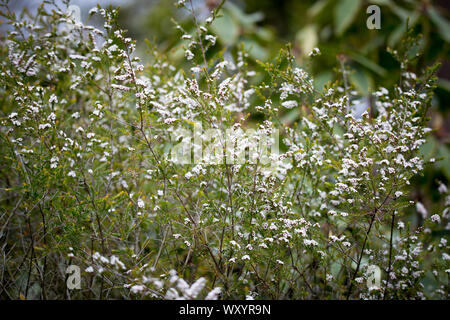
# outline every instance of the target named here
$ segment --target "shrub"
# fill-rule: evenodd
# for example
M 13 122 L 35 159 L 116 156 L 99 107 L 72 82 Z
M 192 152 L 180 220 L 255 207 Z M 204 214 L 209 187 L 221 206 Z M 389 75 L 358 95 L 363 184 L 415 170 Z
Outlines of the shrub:
M 15 16 L 4 2 L 2 13 L 11 29 L 1 39 L 1 193 L 1 297 L 16 299 L 92 298 L 243 299 L 448 298 L 448 214 L 450 199 L 445 184 L 438 187 L 444 198 L 441 211 L 429 216 L 424 207 L 424 224 L 418 228 L 405 222 L 404 212 L 415 203 L 409 200 L 410 182 L 427 164 L 418 152 L 428 133 L 426 113 L 434 90 L 434 66 L 417 76 L 407 71 L 416 47 L 411 34 L 393 54 L 402 64 L 403 73 L 398 86 L 374 92 L 372 101 L 363 101 L 348 83 L 344 60 L 337 70 L 339 80 L 318 91 L 307 71 L 296 65 L 288 45 L 275 60 L 251 66 L 242 47 L 210 55 L 208 49 L 218 45 L 208 27 L 219 15 L 220 6 L 204 22 L 197 18 L 189 2 L 179 1 L 178 6 L 191 12 L 197 30 L 189 35 L 177 24 L 185 43 L 184 52 L 190 67 L 174 65 L 150 43 L 146 67 L 135 54 L 135 44 L 117 24 L 118 9 L 96 7 L 89 12 L 104 18 L 103 31 L 73 20 L 65 8 L 40 6 L 35 16 Z M 81 290 L 66 290 L 68 265 L 81 267 Z M 174 150 L 182 151 L 189 161 L 180 162 Z M 261 141 L 280 148 L 268 150 Z M 381 281 L 371 273 L 380 268 Z M 321 52 L 313 50 L 311 59 Z

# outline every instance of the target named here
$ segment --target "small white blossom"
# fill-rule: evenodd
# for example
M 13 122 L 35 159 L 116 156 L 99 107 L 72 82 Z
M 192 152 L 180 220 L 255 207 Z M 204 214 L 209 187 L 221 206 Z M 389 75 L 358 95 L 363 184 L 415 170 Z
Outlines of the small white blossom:
M 435 214 L 431 216 L 431 220 L 434 222 L 439 223 L 441 222 L 441 219 L 439 215 L 437 214 Z
M 75 171 L 70 171 L 67 175 L 70 177 L 76 177 L 76 175 Z

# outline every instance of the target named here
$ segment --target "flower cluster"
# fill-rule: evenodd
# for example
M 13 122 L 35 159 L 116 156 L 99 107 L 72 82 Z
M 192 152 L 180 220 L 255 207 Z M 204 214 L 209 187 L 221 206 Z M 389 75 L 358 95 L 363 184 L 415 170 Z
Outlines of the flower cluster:
M 173 62 L 149 44 L 150 61 L 143 61 L 136 55 L 136 45 L 117 24 L 118 10 L 96 7 L 89 12 L 105 21 L 102 30 L 72 21 L 68 13 L 56 6 L 50 13 L 43 5 L 34 17 L 20 20 L 3 5 L 2 13 L 11 29 L 0 40 L 0 96 L 2 101 L 0 136 L 1 195 L 0 240 L 5 255 L 4 276 L 0 297 L 64 298 L 71 294 L 76 298 L 216 299 L 390 298 L 409 299 L 438 298 L 448 299 L 449 250 L 448 239 L 450 198 L 446 184 L 438 182 L 442 211 L 432 212 L 419 202 L 410 201 L 411 182 L 434 158 L 426 162 L 419 151 L 430 131 L 426 122 L 434 87 L 434 67 L 419 75 L 404 72 L 395 87 L 377 89 L 368 100 L 348 85 L 346 65 L 336 73 L 336 81 L 317 89 L 309 71 L 297 65 L 288 45 L 274 61 L 252 62 L 243 48 L 229 48 L 219 52 L 211 50 L 220 44 L 210 27 L 218 17 L 218 8 L 202 21 L 189 2 L 179 1 L 177 5 L 191 13 L 194 28 L 176 24 L 184 52 L 183 62 Z M 193 135 L 193 161 L 179 163 L 170 158 L 170 150 L 181 141 L 185 142 L 198 125 L 217 133 L 214 143 L 200 144 Z M 221 138 L 227 131 L 252 130 L 259 139 L 280 132 L 279 151 L 265 154 L 258 148 L 250 160 L 246 154 L 257 142 L 234 134 L 226 141 Z M 82 289 L 67 294 L 63 267 L 74 264 L 82 267 Z M 243 162 L 226 161 L 238 153 L 226 154 L 226 144 L 242 143 Z M 379 278 L 372 278 L 373 265 L 380 270 Z M 318 49 L 312 50 L 311 59 L 321 54 Z M 420 222 L 409 219 L 417 211 Z

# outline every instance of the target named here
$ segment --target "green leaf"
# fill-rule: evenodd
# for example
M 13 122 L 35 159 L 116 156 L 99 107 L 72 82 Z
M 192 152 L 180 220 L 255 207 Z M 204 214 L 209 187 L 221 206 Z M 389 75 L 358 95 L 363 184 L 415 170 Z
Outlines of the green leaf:
M 342 35 L 347 28 L 351 25 L 355 18 L 361 5 L 361 0 L 340 0 L 335 8 L 334 15 L 335 13 L 335 26 L 337 35 Z
M 264 60 L 268 59 L 268 52 L 266 48 L 257 43 L 257 42 L 250 39 L 244 39 L 243 41 L 245 49 L 253 59 Z
M 325 71 L 321 73 L 314 77 L 314 87 L 318 90 L 322 91 L 326 83 L 333 80 L 333 73 L 330 71 Z
M 296 41 L 298 41 L 301 47 L 302 52 L 304 55 L 308 54 L 311 50 L 317 46 L 318 40 L 317 29 L 316 25 L 308 25 L 296 33 Z
M 260 12 L 256 12 L 251 14 L 247 14 L 243 12 L 240 8 L 231 2 L 227 2 L 224 6 L 233 18 L 235 19 L 245 28 L 254 27 L 255 23 L 261 21 L 264 17 L 262 13 Z
M 211 28 L 216 35 L 217 35 L 219 40 L 226 46 L 230 46 L 236 44 L 239 36 L 239 29 L 237 24 L 230 16 L 230 15 L 224 12 L 222 17 L 217 18 L 211 25 Z
M 352 59 L 381 76 L 383 76 L 386 74 L 386 70 L 374 62 L 363 56 L 357 53 L 354 53 L 350 55 Z
M 450 81 L 446 79 L 442 78 L 439 78 L 437 83 L 439 88 L 443 89 L 450 92 Z
M 437 143 L 436 139 L 432 136 L 430 136 L 429 138 L 428 136 L 427 142 L 420 147 L 419 151 L 422 156 L 423 156 L 425 161 L 428 161 L 431 157 L 435 156 L 435 155 L 437 148 Z
M 290 125 L 291 124 L 298 119 L 298 117 L 300 114 L 300 108 L 294 108 L 294 109 L 289 111 L 281 120 L 282 123 L 286 125 Z
M 439 157 L 443 157 L 444 159 L 438 162 L 437 161 L 438 166 L 442 169 L 446 177 L 450 180 L 450 152 L 449 148 L 445 145 L 444 144 L 440 144 L 438 148 L 437 155 Z
M 262 40 L 267 41 L 273 41 L 274 37 L 274 35 L 272 31 L 266 28 L 258 28 L 255 33 L 257 37 L 258 37 Z
M 318 0 L 320 1 L 316 1 L 308 10 L 308 15 L 312 17 L 314 17 L 322 12 L 329 2 L 329 0 Z
M 428 13 L 430 18 L 438 28 L 438 30 L 441 35 L 445 41 L 450 42 L 450 24 L 445 18 L 440 15 L 434 7 L 430 6 L 428 9 Z
M 355 85 L 356 89 L 364 95 L 368 95 L 370 90 L 373 86 L 372 84 L 373 82 L 372 78 L 365 72 L 361 70 L 358 69 L 354 71 L 356 72 L 351 73 L 349 77 L 352 83 Z

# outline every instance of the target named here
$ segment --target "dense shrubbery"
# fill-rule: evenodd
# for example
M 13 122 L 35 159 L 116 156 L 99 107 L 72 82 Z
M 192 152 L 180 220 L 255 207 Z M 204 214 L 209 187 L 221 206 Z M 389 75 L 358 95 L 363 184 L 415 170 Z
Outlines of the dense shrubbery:
M 419 76 L 406 71 L 416 49 L 414 39 L 408 37 L 393 55 L 402 63 L 403 72 L 398 86 L 374 92 L 374 105 L 363 111 L 357 94 L 349 84 L 344 63 L 337 72 L 340 80 L 329 84 L 323 93 L 316 90 L 308 73 L 297 66 L 288 46 L 275 61 L 263 62 L 254 70 L 248 66 L 244 50 L 237 50 L 231 58 L 208 54 L 208 48 L 218 45 L 208 28 L 219 12 L 214 10 L 206 21 L 198 21 L 192 11 L 197 33 L 187 35 L 179 25 L 180 35 L 185 41 L 186 59 L 193 63 L 188 71 L 174 65 L 149 44 L 150 63 L 145 67 L 134 54 L 135 44 L 116 23 L 118 10 L 95 8 L 90 12 L 104 17 L 104 31 L 73 21 L 62 7 L 47 12 L 42 5 L 36 16 L 18 18 L 3 5 L 2 13 L 12 28 L 1 39 L 1 201 L 0 236 L 2 249 L 0 297 L 5 298 L 202 298 L 331 299 L 360 298 L 393 299 L 448 298 L 449 255 L 447 237 L 450 200 L 446 186 L 441 183 L 442 211 L 429 214 L 422 208 L 424 223 L 418 230 L 401 220 L 405 208 L 414 204 L 408 200 L 410 180 L 428 164 L 417 154 L 428 132 L 426 115 L 434 87 L 434 67 Z M 217 165 L 201 159 L 191 164 L 178 164 L 169 151 L 182 137 L 177 132 L 192 132 L 197 125 L 223 133 L 228 129 L 246 129 L 253 123 L 257 137 L 268 137 L 275 131 L 280 133 L 280 153 L 271 153 L 268 165 L 259 153 L 239 165 L 227 160 L 227 153 Z M 66 289 L 68 265 L 81 266 L 82 281 L 80 290 Z M 298 108 L 301 121 L 292 123 L 282 116 L 287 108 Z M 371 264 L 381 269 L 381 283 L 372 282 L 369 271 Z M 239 142 L 251 149 L 256 142 L 245 137 Z M 208 156 L 214 142 L 208 140 L 202 152 Z M 190 11 L 191 5 L 180 0 L 179 6 Z M 270 81 L 263 83 L 257 79 L 262 72 Z

